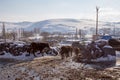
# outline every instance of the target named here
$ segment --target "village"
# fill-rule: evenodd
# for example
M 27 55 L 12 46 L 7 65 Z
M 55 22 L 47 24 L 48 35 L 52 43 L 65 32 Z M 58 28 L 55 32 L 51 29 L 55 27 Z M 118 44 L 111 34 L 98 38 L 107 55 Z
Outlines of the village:
M 0 74 L 0 79 L 3 80 L 82 80 L 80 79 L 88 80 L 99 79 L 120 80 L 120 76 L 119 72 L 120 70 L 119 66 L 120 62 L 119 56 L 120 58 L 120 51 L 119 53 L 120 47 L 119 36 L 116 36 L 114 30 L 112 35 L 106 34 L 102 35 L 98 35 L 98 33 L 96 33 L 96 35 L 91 36 L 82 32 L 83 31 L 76 28 L 74 33 L 56 33 L 40 32 L 40 29 L 34 28 L 33 32 L 29 32 L 22 30 L 24 29 L 19 29 L 15 31 L 11 32 L 7 31 L 6 32 L 5 23 L 2 23 L 3 27 L 2 28 L 1 34 L 0 49 L 0 70 L 2 71 Z M 20 73 L 18 74 L 16 76 L 16 73 Z
M 43 1 L 37 1 L 33 2 L 33 1 L 28 2 L 24 1 L 26 3 L 20 2 L 15 1 L 17 0 L 9 1 L 6 0 L 6 2 L 2 1 L 1 2 L 6 5 L 11 7 L 9 8 L 1 4 L 2 8 L 0 7 L 1 12 L 0 17 L 0 75 L 0 80 L 120 80 L 120 34 L 119 9 L 117 5 L 112 6 L 113 1 L 95 1 L 91 0 L 92 3 L 88 3 L 88 1 L 83 1 L 74 2 L 71 0 L 68 2 L 61 0 L 60 2 L 58 1 L 51 0 L 51 3 L 49 0 Z M 109 4 L 110 7 L 108 7 L 104 4 Z M 100 7 L 95 5 L 102 5 Z M 93 7 L 95 9 L 92 11 Z M 5 10 L 6 12 L 2 11 Z

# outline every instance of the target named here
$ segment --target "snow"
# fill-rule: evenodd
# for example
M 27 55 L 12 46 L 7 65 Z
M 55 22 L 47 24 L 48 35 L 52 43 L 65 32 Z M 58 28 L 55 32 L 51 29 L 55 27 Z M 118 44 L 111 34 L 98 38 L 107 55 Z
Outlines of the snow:
M 119 58 L 120 58 L 120 51 L 116 51 L 116 57 Z
M 106 45 L 102 48 L 113 48 L 111 46 L 107 45 Z
M 0 55 L 0 58 L 5 58 L 10 59 L 21 60 L 25 61 L 26 60 L 31 60 L 36 59 L 40 57 L 50 56 L 52 56 L 56 53 L 52 52 L 53 53 L 49 54 L 44 53 L 44 56 L 42 56 L 39 52 L 39 51 L 34 54 L 36 54 L 36 58 L 33 54 L 30 54 L 30 56 L 25 56 L 29 53 L 25 52 L 21 54 L 23 55 L 15 56 L 12 55 L 12 54 L 4 52 L 5 54 L 4 55 Z M 51 47 L 51 48 L 56 50 L 57 51 L 58 51 L 57 47 Z M 19 44 L 19 46 L 20 46 L 20 45 Z
M 80 63 L 72 62 L 70 62 L 66 63 L 68 62 L 63 63 L 65 62 L 61 63 L 67 66 L 65 67 L 70 67 L 72 69 L 76 69 L 81 67 L 81 64 Z
M 116 60 L 116 56 L 107 55 L 107 57 L 102 57 L 95 59 L 91 60 L 96 62 L 105 61 L 115 61 Z
M 23 44 L 18 44 L 19 47 L 23 47 L 25 45 Z
M 31 60 L 35 58 L 35 57 L 33 56 L 35 55 L 30 54 L 32 55 L 28 56 L 25 55 L 29 53 L 24 52 L 26 53 L 22 53 L 22 55 L 16 56 L 14 56 L 9 53 L 5 53 L 4 55 L 0 56 L 0 58 L 6 58 L 18 60 Z M 36 59 L 38 57 L 41 57 L 41 54 L 35 54 L 37 55 Z
M 65 59 L 67 60 L 62 60 L 60 64 L 59 65 L 57 64 L 55 64 L 55 62 L 53 62 L 46 64 L 46 62 L 44 66 L 43 67 L 42 63 L 38 62 L 37 61 L 50 59 L 51 61 L 51 59 L 55 61 L 57 60 L 55 59 L 60 60 L 57 58 L 61 58 L 58 56 L 47 56 L 43 57 L 38 57 L 34 59 L 34 60 L 27 63 L 16 64 L 16 67 L 15 65 L 13 66 L 6 67 L 8 66 L 6 66 L 2 68 L 0 66 L 0 72 L 1 70 L 0 76 L 0 80 L 15 80 L 17 78 L 21 80 L 44 80 L 42 79 L 47 80 L 60 80 L 60 78 L 62 78 L 66 80 L 68 80 L 64 78 L 64 74 L 62 74 L 66 71 L 74 69 L 72 70 L 78 70 L 82 68 L 86 70 L 87 69 L 93 69 L 94 67 L 101 68 L 102 65 L 93 65 L 87 64 L 77 63 L 73 61 L 72 60 L 71 58 Z M 59 75 L 56 77 L 55 75 L 53 79 L 51 76 L 46 77 L 46 79 L 43 79 L 45 78 L 41 75 L 44 74 L 42 75 L 47 74 L 51 75 L 55 74 Z M 113 56 L 109 55 L 108 55 L 109 59 L 113 60 L 112 59 Z M 37 65 L 38 63 L 42 65 Z M 54 66 L 53 66 L 54 64 L 56 65 Z M 60 75 L 61 73 L 62 75 L 62 76 Z M 10 76 L 9 78 L 7 77 Z M 36 59 L 38 60 L 35 60 Z
M 7 30 L 8 29 L 9 32 L 19 28 L 24 28 L 26 30 L 33 30 L 35 28 L 39 28 L 42 30 L 40 31 L 55 32 L 64 32 L 62 33 L 67 32 L 71 32 L 71 31 L 73 32 L 74 30 L 74 33 L 76 28 L 80 29 L 79 28 L 83 30 L 87 30 L 88 29 L 87 33 L 91 33 L 92 35 L 91 30 L 91 28 L 94 28 L 94 22 L 95 22 L 94 20 L 84 19 L 79 19 L 81 20 L 77 19 L 50 19 L 48 20 L 41 21 L 35 22 L 21 22 L 15 23 L 9 22 L 5 22 L 5 26 Z M 113 22 L 104 22 L 100 21 L 99 24 L 99 28 L 103 28 L 104 25 L 104 28 L 110 27 L 111 26 L 106 24 L 111 23 Z M 0 24 L 0 26 L 2 29 L 2 24 Z M 120 24 L 115 23 L 117 24 L 118 27 Z M 3 29 L 0 30 L 1 31 Z

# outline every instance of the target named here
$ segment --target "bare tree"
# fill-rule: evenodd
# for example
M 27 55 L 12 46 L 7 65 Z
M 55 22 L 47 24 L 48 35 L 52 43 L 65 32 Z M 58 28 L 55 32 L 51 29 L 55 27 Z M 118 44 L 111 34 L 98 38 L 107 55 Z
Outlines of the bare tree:
M 2 37 L 6 43 L 6 37 L 5 26 L 4 21 L 3 23 L 2 33 Z

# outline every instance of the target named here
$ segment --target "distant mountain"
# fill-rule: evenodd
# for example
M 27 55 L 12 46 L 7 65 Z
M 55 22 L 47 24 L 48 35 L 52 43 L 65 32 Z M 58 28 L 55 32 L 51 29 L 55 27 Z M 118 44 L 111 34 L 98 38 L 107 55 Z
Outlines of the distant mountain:
M 17 23 L 13 22 L 3 22 L 5 23 L 5 27 L 8 29 L 23 28 L 29 27 L 32 23 L 33 22 L 15 22 Z M 2 24 L 3 25 L 1 21 L 0 23 L 0 28 L 2 28 Z
M 28 31 L 30 31 L 34 29 L 35 28 L 40 29 L 40 31 L 53 32 L 75 32 L 76 28 L 82 29 L 95 28 L 95 22 L 94 20 L 86 19 L 48 19 L 50 20 L 46 20 L 37 22 L 25 22 L 27 21 L 21 22 L 16 22 L 18 23 L 10 22 L 5 22 L 6 29 L 7 28 L 12 28 L 10 29 L 19 28 L 23 28 Z M 120 26 L 120 22 L 105 22 L 99 21 L 99 28 L 111 27 L 109 28 L 113 27 L 113 24 L 117 26 Z M 0 21 L 0 28 L 2 27 L 2 23 Z
M 29 22 L 25 21 L 23 22 L 13 23 L 13 24 L 21 26 L 28 26 L 34 22 Z
M 94 27 L 95 23 L 96 22 L 92 20 L 88 20 L 80 19 L 82 20 L 74 19 L 49 19 L 51 20 L 47 20 L 36 22 L 31 25 L 27 28 L 25 29 L 28 30 L 33 30 L 35 28 L 40 28 L 41 31 L 54 32 L 75 32 L 76 28 L 78 28 L 82 29 L 88 27 Z
M 28 30 L 33 30 L 35 28 L 40 28 L 41 31 L 54 32 L 71 32 L 75 31 L 75 29 L 77 26 L 77 24 L 78 26 L 80 21 L 73 19 L 52 19 L 50 20 L 46 20 L 34 23 L 27 28 L 25 29 Z

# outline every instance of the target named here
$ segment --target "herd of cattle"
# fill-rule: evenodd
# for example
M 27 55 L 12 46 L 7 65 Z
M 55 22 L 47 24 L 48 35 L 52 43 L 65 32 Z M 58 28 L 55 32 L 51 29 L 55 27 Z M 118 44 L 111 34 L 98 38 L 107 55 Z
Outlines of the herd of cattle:
M 36 52 L 40 52 L 37 54 L 41 54 L 43 57 L 45 52 L 47 54 L 53 54 L 54 52 L 54 55 L 59 55 L 57 54 L 61 55 L 62 60 L 63 59 L 74 55 L 75 56 L 81 59 L 85 59 L 89 60 L 98 58 L 102 56 L 105 57 L 108 55 L 111 55 L 116 56 L 115 51 L 116 50 L 120 50 L 119 48 L 120 46 L 120 42 L 114 39 L 111 39 L 107 41 L 93 41 L 90 43 L 86 45 L 83 45 L 78 42 L 73 42 L 71 46 L 66 46 L 56 47 L 56 49 L 50 47 L 49 44 L 50 43 L 38 43 L 34 42 L 27 44 L 20 45 L 18 44 L 14 44 L 13 42 L 5 43 L 0 43 L 0 55 L 3 55 L 9 53 L 13 55 L 13 56 L 17 56 L 21 55 L 25 52 L 29 53 L 25 56 L 30 56 L 32 53 L 35 57 L 36 56 Z
M 29 53 L 25 55 L 28 56 L 30 56 L 32 53 L 36 58 L 36 52 L 40 51 L 39 52 L 38 54 L 41 54 L 43 57 L 44 54 L 42 53 L 51 53 L 48 51 L 52 50 L 53 51 L 50 47 L 48 43 L 39 43 L 33 42 L 28 44 L 28 43 L 21 44 L 17 44 L 13 42 L 8 42 L 10 43 L 6 42 L 7 43 L 2 42 L 1 44 L 0 42 L 0 55 L 4 55 L 5 53 L 9 53 L 13 55 L 13 56 L 17 56 L 21 55 L 25 52 Z
M 116 56 L 116 50 L 119 51 L 120 51 L 120 41 L 119 41 L 115 39 L 110 39 L 107 41 L 105 40 L 93 41 L 90 43 L 86 45 L 83 45 L 78 42 L 74 42 L 73 41 L 72 46 L 62 46 L 61 49 L 60 53 L 63 60 L 65 57 L 68 57 L 72 55 L 74 55 L 76 59 L 81 60 L 82 59 L 86 59 L 90 61 L 92 59 L 96 59 L 102 57 L 107 57 L 108 55 L 115 56 Z M 75 54 L 72 54 L 72 50 L 74 53 Z

